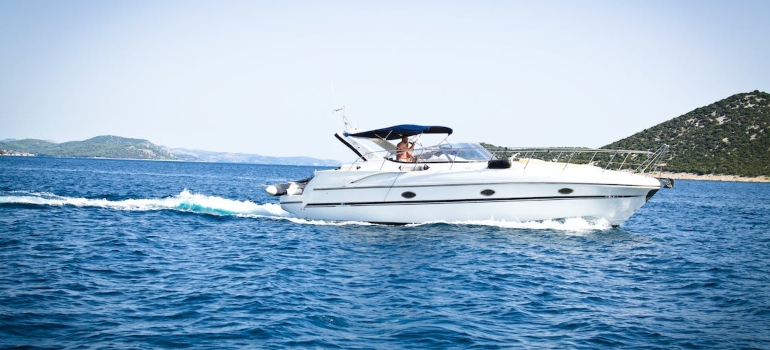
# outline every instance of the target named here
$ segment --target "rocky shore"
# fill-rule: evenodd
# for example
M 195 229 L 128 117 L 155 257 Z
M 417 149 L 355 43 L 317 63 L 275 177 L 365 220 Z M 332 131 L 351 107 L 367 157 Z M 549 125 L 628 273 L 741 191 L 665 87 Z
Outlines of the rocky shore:
M 678 173 L 662 172 L 659 177 L 667 178 L 689 180 L 721 181 L 740 182 L 770 182 L 770 177 L 765 176 L 755 177 L 746 177 L 731 175 L 701 175 L 686 173 Z

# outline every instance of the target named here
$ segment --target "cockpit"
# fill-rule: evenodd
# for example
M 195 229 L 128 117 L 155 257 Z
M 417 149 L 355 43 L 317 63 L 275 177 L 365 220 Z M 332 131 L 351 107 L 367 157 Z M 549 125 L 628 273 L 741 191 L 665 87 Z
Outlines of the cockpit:
M 465 142 L 461 143 L 447 143 L 447 137 L 453 133 L 451 128 L 440 126 L 425 126 L 406 124 L 368 131 L 338 132 L 335 136 L 358 155 L 360 160 L 366 161 L 377 160 L 387 160 L 396 161 L 398 150 L 395 144 L 390 142 L 411 136 L 412 143 L 418 147 L 410 148 L 411 155 L 416 163 L 463 162 L 486 162 L 495 158 L 491 153 L 478 143 Z M 443 140 L 434 146 L 423 146 L 422 135 L 435 134 L 443 135 Z

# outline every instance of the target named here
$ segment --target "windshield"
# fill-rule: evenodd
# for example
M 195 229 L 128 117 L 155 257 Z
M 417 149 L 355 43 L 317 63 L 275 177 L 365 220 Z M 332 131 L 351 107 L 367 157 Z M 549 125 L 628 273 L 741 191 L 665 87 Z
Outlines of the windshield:
M 491 153 L 478 143 L 454 143 L 450 144 L 442 144 L 437 146 L 433 146 L 415 150 L 414 154 L 418 162 L 440 162 L 487 161 L 494 158 Z

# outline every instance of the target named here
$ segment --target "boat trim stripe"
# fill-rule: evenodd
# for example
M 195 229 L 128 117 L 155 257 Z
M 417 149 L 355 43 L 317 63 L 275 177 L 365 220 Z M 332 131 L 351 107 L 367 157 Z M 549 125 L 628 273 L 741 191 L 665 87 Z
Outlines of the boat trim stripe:
M 609 186 L 613 187 L 617 186 L 630 187 L 641 187 L 654 188 L 648 185 L 619 184 L 605 183 L 577 183 L 555 182 L 490 182 L 488 183 L 471 183 L 449 184 L 431 184 L 409 185 L 381 186 L 362 186 L 340 187 L 319 187 L 312 189 L 316 191 L 325 190 L 342 190 L 365 189 L 393 188 L 438 187 L 474 186 L 484 186 L 507 185 L 525 185 L 542 184 L 553 185 L 557 184 L 562 185 L 577 185 L 600 186 Z
M 575 200 L 598 199 L 632 198 L 641 197 L 645 197 L 638 195 L 621 195 L 617 196 L 571 196 L 535 197 L 492 198 L 457 199 L 439 200 L 419 200 L 368 202 L 340 202 L 318 203 L 308 203 L 305 207 L 326 207 L 349 206 L 367 206 L 390 205 L 415 205 L 438 204 L 471 203 L 498 202 L 536 201 L 559 200 Z M 286 202 L 281 204 L 287 204 Z

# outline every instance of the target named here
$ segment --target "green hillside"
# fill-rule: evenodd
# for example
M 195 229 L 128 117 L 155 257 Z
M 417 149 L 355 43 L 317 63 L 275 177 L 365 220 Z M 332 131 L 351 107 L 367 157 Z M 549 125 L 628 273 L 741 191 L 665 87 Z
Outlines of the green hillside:
M 83 141 L 75 141 L 60 143 L 31 139 L 18 140 L 6 142 L 0 142 L 0 149 L 11 152 L 29 153 L 40 156 L 71 157 L 96 157 L 130 159 L 171 160 L 176 159 L 172 154 L 146 140 L 126 138 L 115 136 L 99 136 Z
M 688 113 L 657 125 L 603 147 L 613 149 L 632 149 L 651 150 L 662 144 L 668 144 L 670 148 L 664 170 L 682 173 L 734 175 L 751 177 L 760 176 L 770 176 L 770 108 L 770 94 L 758 91 L 737 94 L 707 106 L 696 109 Z
M 0 150 L 13 151 L 25 153 L 36 153 L 36 151 L 48 148 L 57 145 L 53 142 L 35 139 L 25 139 L 23 140 L 19 140 L 0 142 Z

